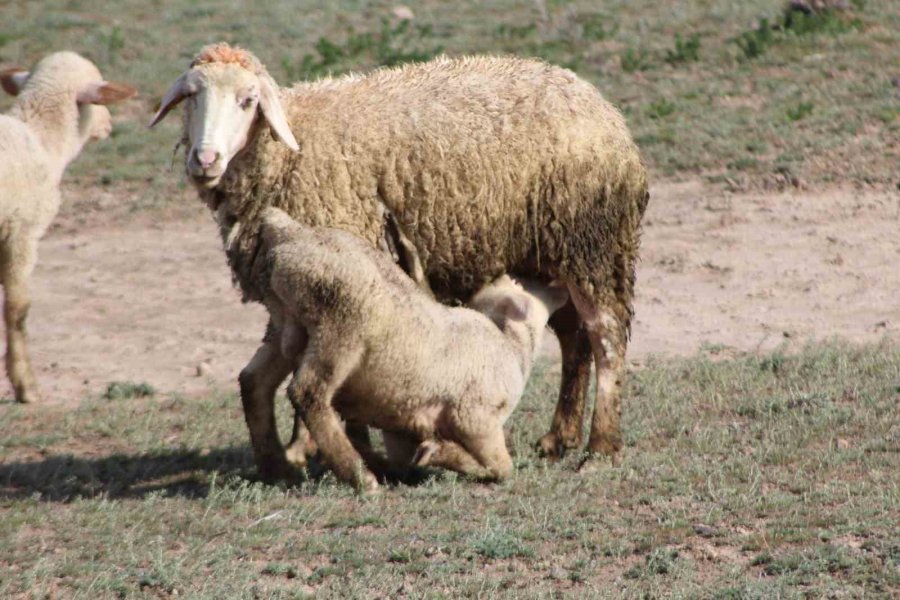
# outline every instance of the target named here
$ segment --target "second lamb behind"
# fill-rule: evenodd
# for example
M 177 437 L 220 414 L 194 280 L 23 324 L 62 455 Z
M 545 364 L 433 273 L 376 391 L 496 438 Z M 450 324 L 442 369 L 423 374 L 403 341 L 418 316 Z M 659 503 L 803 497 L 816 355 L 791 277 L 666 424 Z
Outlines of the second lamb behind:
M 271 207 L 264 212 L 261 233 L 260 289 L 265 290 L 265 304 L 282 335 L 281 346 L 284 356 L 297 364 L 287 391 L 292 402 L 302 413 L 313 441 L 337 477 L 368 492 L 379 485 L 360 453 L 370 459 L 370 448 L 350 441 L 340 421 L 383 429 L 388 459 L 395 464 L 435 465 L 482 479 L 499 479 L 511 474 L 512 464 L 501 428 L 521 397 L 549 316 L 567 302 L 565 288 L 526 283 L 527 290 L 506 275 L 485 286 L 471 299 L 470 308 L 442 306 L 425 293 L 386 255 L 349 233 L 334 229 L 315 229 L 296 223 L 284 212 Z

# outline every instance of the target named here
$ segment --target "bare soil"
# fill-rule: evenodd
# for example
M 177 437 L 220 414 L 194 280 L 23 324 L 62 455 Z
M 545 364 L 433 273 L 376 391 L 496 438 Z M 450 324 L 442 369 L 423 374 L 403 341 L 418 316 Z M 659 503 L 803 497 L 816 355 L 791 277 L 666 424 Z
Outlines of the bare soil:
M 852 342 L 867 342 L 894 335 L 900 322 L 900 303 L 894 298 L 900 287 L 900 235 L 900 197 L 891 193 L 848 189 L 772 194 L 733 194 L 694 182 L 661 184 L 654 187 L 645 223 L 636 308 L 629 359 L 635 365 L 651 355 L 687 355 L 711 344 L 718 351 L 767 351 L 786 343 L 788 350 L 807 341 L 837 336 Z M 146 382 L 161 392 L 192 395 L 235 390 L 237 373 L 252 355 L 265 329 L 265 311 L 258 305 L 242 305 L 230 277 L 213 220 L 199 204 L 127 215 L 108 194 L 105 202 L 114 209 L 105 212 L 103 199 L 78 200 L 89 191 L 69 190 L 76 198 L 41 244 L 40 260 L 33 279 L 33 305 L 29 322 L 32 356 L 46 404 L 68 404 L 104 392 L 111 381 Z M 13 394 L 5 376 L 0 382 L 0 397 L 8 401 Z M 558 352 L 552 338 L 544 349 L 551 358 Z

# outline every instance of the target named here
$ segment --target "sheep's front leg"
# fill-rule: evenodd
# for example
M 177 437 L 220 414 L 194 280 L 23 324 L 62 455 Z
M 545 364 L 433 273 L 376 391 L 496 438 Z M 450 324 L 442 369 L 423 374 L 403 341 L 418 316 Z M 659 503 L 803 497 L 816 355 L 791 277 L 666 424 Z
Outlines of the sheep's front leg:
M 266 340 L 239 376 L 241 398 L 256 463 L 261 476 L 269 480 L 289 477 L 294 474 L 294 470 L 287 460 L 285 452 L 278 437 L 274 409 L 274 398 L 277 388 L 292 370 L 292 364 L 282 356 L 277 342 L 273 342 Z
M 362 492 L 374 492 L 379 487 L 376 478 L 367 468 L 362 458 L 351 442 L 332 404 L 334 394 L 356 366 L 362 352 L 343 349 L 338 356 L 324 356 L 314 348 L 307 351 L 300 367 L 288 387 L 289 398 L 302 413 L 308 428 L 319 449 L 321 455 L 339 479 L 349 483 Z
M 464 445 L 451 440 L 425 441 L 420 444 L 413 459 L 414 464 L 421 466 L 434 466 L 449 469 L 481 480 L 494 481 L 508 477 L 512 471 L 512 461 L 507 449 L 502 429 L 498 429 L 487 435 L 466 439 Z
M 30 307 L 30 293 L 28 285 L 28 278 L 36 261 L 36 249 L 33 243 L 17 252 L 13 251 L 0 252 L 2 265 L 2 282 L 4 290 L 4 317 L 7 334 L 6 368 L 8 376 L 14 389 L 16 401 L 26 403 L 39 401 L 39 393 L 27 349 L 27 340 L 26 321 Z

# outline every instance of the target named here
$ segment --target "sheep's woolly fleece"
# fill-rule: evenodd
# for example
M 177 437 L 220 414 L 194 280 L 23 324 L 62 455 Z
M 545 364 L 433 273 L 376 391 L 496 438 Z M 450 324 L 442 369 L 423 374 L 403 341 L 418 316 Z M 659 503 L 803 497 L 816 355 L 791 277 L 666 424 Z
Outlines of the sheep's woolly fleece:
M 265 132 L 264 121 L 258 121 L 243 152 L 235 156 L 217 188 L 198 192 L 216 212 L 234 274 L 248 301 L 261 299 L 252 274 L 260 267 L 256 236 L 260 212 L 268 206 L 279 207 L 301 223 L 347 229 L 376 245 L 383 235 L 385 207 L 391 211 L 420 254 L 427 279 L 439 297 L 465 299 L 485 282 L 506 271 L 574 282 L 627 326 L 630 317 L 640 220 L 648 200 L 646 170 L 620 113 L 591 86 L 567 70 L 538 61 L 513 58 L 477 57 L 461 59 L 445 58 L 357 75 L 299 83 L 279 94 L 301 152 L 294 152 Z M 258 63 L 249 52 L 221 45 L 204 49 L 197 59 Z

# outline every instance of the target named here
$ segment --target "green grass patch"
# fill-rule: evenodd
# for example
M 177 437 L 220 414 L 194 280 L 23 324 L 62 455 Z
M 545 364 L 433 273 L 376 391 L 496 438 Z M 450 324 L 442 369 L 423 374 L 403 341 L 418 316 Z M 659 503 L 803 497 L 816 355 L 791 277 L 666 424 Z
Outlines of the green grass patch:
M 542 3 L 514 0 L 459 4 L 430 1 L 415 3 L 413 20 L 399 20 L 387 5 L 365 5 L 349 0 L 327 4 L 278 0 L 248 11 L 241 5 L 178 0 L 157 6 L 136 0 L 92 3 L 50 0 L 39 3 L 18 3 L 13 15 L 0 26 L 0 64 L 30 64 L 49 51 L 71 47 L 97 62 L 106 77 L 139 85 L 141 97 L 113 110 L 116 121 L 113 139 L 89 145 L 67 173 L 67 181 L 104 186 L 137 209 L 184 200 L 182 167 L 171 167 L 172 149 L 179 136 L 180 120 L 171 118 L 150 132 L 145 126 L 165 90 L 202 45 L 220 39 L 254 50 L 280 83 L 428 59 L 442 52 L 452 56 L 481 53 L 536 57 L 574 69 L 624 111 L 636 139 L 643 140 L 642 151 L 655 176 L 716 176 L 748 156 L 747 145 L 763 132 L 772 151 L 754 155 L 758 163 L 745 186 L 779 179 L 777 155 L 790 154 L 792 173 L 810 184 L 852 182 L 897 185 L 894 145 L 900 101 L 891 80 L 900 70 L 900 6 L 895 2 L 855 3 L 849 10 L 813 13 L 783 12 L 784 3 L 761 0 L 670 4 L 644 1 L 628 4 L 574 0 Z M 660 119 L 642 109 L 662 97 L 678 104 L 677 118 Z M 815 104 L 815 112 L 796 121 L 785 117 L 800 98 Z M 0 96 L 0 110 L 12 101 Z
M 30 595 L 68 597 L 136 597 L 165 595 L 198 598 L 245 597 L 360 597 L 406 595 L 415 597 L 522 596 L 763 598 L 768 597 L 886 597 L 899 587 L 900 441 L 896 416 L 900 378 L 900 349 L 890 344 L 857 347 L 838 341 L 791 353 L 749 354 L 725 361 L 711 349 L 689 359 L 654 360 L 628 376 L 622 405 L 626 446 L 621 465 L 577 475 L 578 455 L 552 465 L 534 455 L 533 444 L 550 422 L 558 381 L 555 369 L 538 368 L 506 430 L 516 473 L 500 485 L 480 485 L 438 470 L 426 473 L 421 484 L 390 487 L 374 498 L 360 498 L 318 467 L 294 485 L 264 485 L 256 480 L 239 401 L 233 393 L 202 399 L 138 398 L 126 403 L 88 399 L 75 409 L 5 405 L 0 412 L 0 457 L 0 597 Z M 278 399 L 280 424 L 287 426 L 291 412 L 285 398 Z

